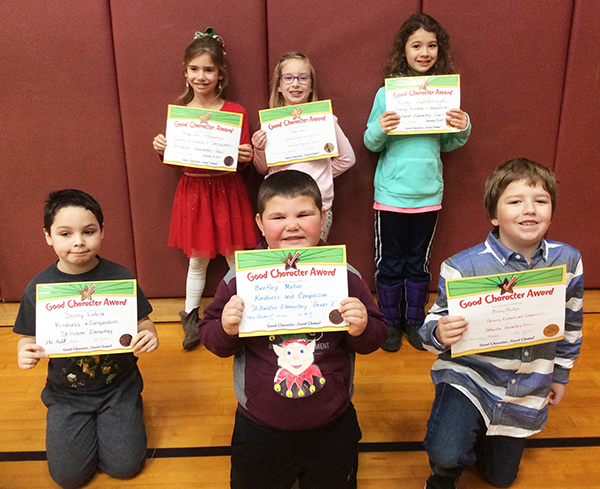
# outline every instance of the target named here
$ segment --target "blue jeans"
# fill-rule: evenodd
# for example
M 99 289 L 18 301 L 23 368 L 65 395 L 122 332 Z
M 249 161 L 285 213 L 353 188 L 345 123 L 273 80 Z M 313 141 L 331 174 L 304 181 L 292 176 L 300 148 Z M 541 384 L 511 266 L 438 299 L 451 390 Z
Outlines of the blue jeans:
M 427 489 L 454 489 L 461 473 L 476 462 L 483 476 L 488 483 L 498 487 L 509 487 L 516 478 L 526 439 L 502 436 L 486 436 L 487 429 L 483 418 L 473 403 L 460 391 L 448 384 L 442 383 L 436 386 L 436 394 L 427 428 L 424 445 L 429 457 L 432 473 L 427 482 Z

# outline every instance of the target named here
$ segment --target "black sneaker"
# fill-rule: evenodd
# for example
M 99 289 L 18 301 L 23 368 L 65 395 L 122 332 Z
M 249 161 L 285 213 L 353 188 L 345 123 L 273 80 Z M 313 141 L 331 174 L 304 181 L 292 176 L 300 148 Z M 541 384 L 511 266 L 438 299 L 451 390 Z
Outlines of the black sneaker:
M 420 336 L 418 332 L 421 326 L 417 324 L 407 324 L 404 328 L 408 338 L 409 344 L 416 349 L 424 351 L 425 349 L 422 343 Z
M 399 350 L 401 346 L 402 333 L 399 328 L 390 326 L 388 327 L 389 335 L 388 339 L 385 341 L 381 347 L 384 350 L 390 352 L 395 352 Z

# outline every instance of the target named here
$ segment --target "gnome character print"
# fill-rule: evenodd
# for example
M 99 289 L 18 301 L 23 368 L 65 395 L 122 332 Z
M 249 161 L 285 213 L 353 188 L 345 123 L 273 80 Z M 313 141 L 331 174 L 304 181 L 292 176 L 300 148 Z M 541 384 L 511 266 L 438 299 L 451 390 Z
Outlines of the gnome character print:
M 274 378 L 274 390 L 284 397 L 291 398 L 300 398 L 312 395 L 324 386 L 325 380 L 318 366 L 314 364 L 314 354 L 316 343 L 316 339 L 309 340 L 303 335 L 284 336 L 283 342 L 278 345 L 274 344 L 273 348 L 278 357 L 279 368 Z

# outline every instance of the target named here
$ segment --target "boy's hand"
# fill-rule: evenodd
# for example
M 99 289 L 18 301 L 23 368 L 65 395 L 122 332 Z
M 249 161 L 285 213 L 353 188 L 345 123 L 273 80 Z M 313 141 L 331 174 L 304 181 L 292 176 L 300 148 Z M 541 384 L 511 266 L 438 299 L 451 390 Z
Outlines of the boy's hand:
M 266 146 L 267 136 L 265 131 L 261 129 L 255 132 L 252 137 L 252 144 L 254 148 L 262 151 L 264 150 Z
M 383 131 L 387 133 L 393 130 L 399 125 L 400 121 L 400 116 L 396 112 L 392 111 L 386 111 L 380 116 L 379 121 L 380 126 Z
M 154 331 L 148 330 L 143 330 L 138 332 L 131 342 L 131 346 L 133 349 L 133 353 L 137 355 L 141 353 L 146 353 L 151 352 L 157 349 L 159 345 L 158 338 Z
M 158 335 L 154 324 L 147 315 L 146 317 L 138 321 L 138 332 L 131 342 L 131 346 L 134 354 L 147 353 L 156 350 L 159 345 Z
M 463 316 L 448 315 L 440 318 L 438 321 L 437 327 L 435 331 L 435 335 L 438 341 L 445 345 L 449 346 L 458 342 L 462 337 L 468 326 L 468 320 L 467 322 Z
M 48 358 L 48 354 L 43 353 L 45 348 L 35 343 L 35 337 L 24 337 L 19 340 L 18 347 L 18 367 L 25 370 L 34 368 L 39 363 L 40 359 Z
M 459 109 L 451 109 L 446 113 L 447 117 L 446 122 L 448 126 L 461 130 L 461 131 L 466 129 L 468 125 L 468 117 L 465 112 Z
M 241 297 L 237 295 L 233 295 L 224 307 L 222 313 L 221 320 L 223 329 L 229 336 L 234 336 L 239 334 L 239 325 L 242 319 L 244 308 L 244 303 Z
M 251 161 L 253 156 L 253 150 L 251 145 L 249 144 L 243 144 L 238 146 L 238 161 L 244 163 Z
M 368 314 L 366 308 L 358 298 L 351 297 L 345 299 L 340 302 L 339 310 L 344 320 L 349 323 L 349 328 L 348 333 L 352 336 L 360 336 L 365 330 L 368 320 Z
M 548 401 L 548 405 L 556 406 L 560 403 L 564 396 L 566 392 L 566 384 L 551 382 L 551 390 Z
M 153 147 L 158 154 L 163 155 L 167 145 L 167 141 L 166 138 L 163 134 L 159 134 L 154 138 L 153 143 Z

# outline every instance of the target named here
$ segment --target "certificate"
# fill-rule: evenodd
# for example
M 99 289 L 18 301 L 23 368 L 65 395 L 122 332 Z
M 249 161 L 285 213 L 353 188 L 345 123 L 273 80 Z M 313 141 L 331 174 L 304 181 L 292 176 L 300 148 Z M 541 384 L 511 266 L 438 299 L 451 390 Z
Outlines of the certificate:
M 244 313 L 239 329 L 239 336 L 280 335 L 319 331 L 330 331 L 349 330 L 349 325 L 342 318 L 338 309 L 340 301 L 348 297 L 347 266 L 345 245 L 302 248 L 242 251 L 235 252 L 237 293 L 244 301 Z
M 563 338 L 564 331 L 566 288 L 566 266 L 562 266 L 498 275 L 484 276 L 460 279 L 451 279 L 446 282 L 449 314 L 464 316 L 469 322 L 467 330 L 460 341 L 451 347 L 453 357 L 483 352 L 507 349 L 557 341 Z
M 38 284 L 36 288 L 36 343 L 44 348 L 51 357 L 62 357 L 98 354 L 131 352 L 130 344 L 137 331 L 137 290 L 136 279 L 127 280 L 44 284 Z
M 236 171 L 237 167 L 238 148 L 240 141 L 243 115 L 237 113 L 169 105 L 166 131 L 167 147 L 164 154 L 164 164 L 228 171 Z
M 332 111 L 330 100 L 322 101 L 258 111 L 262 128 L 267 134 L 267 140 L 265 151 L 267 166 L 275 166 L 338 156 L 338 148 Z
M 447 117 L 446 112 L 451 109 L 460 107 L 460 75 L 440 75 L 432 76 L 393 78 L 385 79 L 385 88 L 386 110 L 396 112 L 400 117 L 400 123 L 395 130 L 387 134 L 412 134 L 458 132 L 460 130 L 448 126 L 446 122 Z

